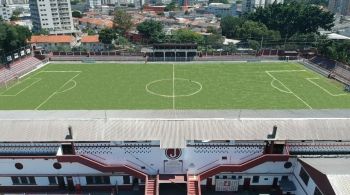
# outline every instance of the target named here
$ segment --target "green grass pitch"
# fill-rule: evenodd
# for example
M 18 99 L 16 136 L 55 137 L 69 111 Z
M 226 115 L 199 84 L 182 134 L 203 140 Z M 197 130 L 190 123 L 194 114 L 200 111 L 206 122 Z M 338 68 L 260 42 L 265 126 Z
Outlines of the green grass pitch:
M 86 109 L 90 110 L 105 109 L 317 109 L 350 108 L 350 93 L 344 92 L 342 85 L 306 69 L 301 64 L 284 62 L 256 63 L 219 63 L 168 63 L 162 64 L 158 63 L 138 64 L 50 64 L 26 76 L 10 86 L 0 88 L 0 109 L 5 110 L 76 110 Z

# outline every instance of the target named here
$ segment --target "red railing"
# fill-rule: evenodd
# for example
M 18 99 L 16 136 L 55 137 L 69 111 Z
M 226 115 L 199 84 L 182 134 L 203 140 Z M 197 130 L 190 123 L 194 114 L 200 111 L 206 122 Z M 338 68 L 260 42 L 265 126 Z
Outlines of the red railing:
M 224 164 L 218 165 L 199 174 L 199 181 L 203 180 L 207 178 L 223 172 L 242 172 L 249 169 L 264 163 L 266 162 L 287 161 L 288 161 L 290 155 L 286 154 L 266 154 L 253 159 L 241 164 Z
M 57 156 L 58 163 L 59 162 L 76 162 L 84 165 L 102 172 L 123 172 L 129 174 L 138 178 L 145 179 L 147 178 L 147 174 L 140 171 L 127 165 L 108 165 L 89 158 L 85 156 L 81 155 L 63 155 L 61 156 Z

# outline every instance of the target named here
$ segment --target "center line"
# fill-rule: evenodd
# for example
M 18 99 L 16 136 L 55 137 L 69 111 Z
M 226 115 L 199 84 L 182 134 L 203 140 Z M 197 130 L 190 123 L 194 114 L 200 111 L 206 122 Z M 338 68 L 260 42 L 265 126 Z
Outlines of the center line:
M 173 63 L 173 110 L 175 110 L 175 70 L 174 72 L 175 68 L 175 66 Z

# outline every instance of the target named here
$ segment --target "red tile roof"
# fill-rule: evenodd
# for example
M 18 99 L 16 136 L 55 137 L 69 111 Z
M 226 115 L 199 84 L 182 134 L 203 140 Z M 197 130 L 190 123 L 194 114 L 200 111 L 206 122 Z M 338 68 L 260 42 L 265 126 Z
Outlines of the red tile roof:
M 30 43 L 70 43 L 74 41 L 74 37 L 70 35 L 33 35 L 31 38 Z
M 95 43 L 99 42 L 99 36 L 97 35 L 92 35 L 90 36 L 86 36 L 82 37 L 81 42 L 84 43 Z

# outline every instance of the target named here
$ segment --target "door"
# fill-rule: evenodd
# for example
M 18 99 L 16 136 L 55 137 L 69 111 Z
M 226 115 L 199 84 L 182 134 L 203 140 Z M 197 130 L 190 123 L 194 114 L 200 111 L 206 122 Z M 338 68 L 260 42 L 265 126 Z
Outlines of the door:
M 273 187 L 276 188 L 278 184 L 278 178 L 276 176 L 273 180 Z
M 73 179 L 72 176 L 67 176 L 66 178 L 67 182 L 67 186 L 69 191 L 74 191 L 75 190 L 74 185 Z
M 207 178 L 206 182 L 206 186 L 207 190 L 211 190 L 212 184 L 212 178 L 210 177 L 208 178 Z
M 248 178 L 244 178 L 244 184 L 243 185 L 244 189 L 249 189 L 250 185 L 250 180 L 252 179 Z
M 57 178 L 58 184 L 60 189 L 65 189 L 66 186 L 65 185 L 64 177 L 62 176 L 58 176 Z

